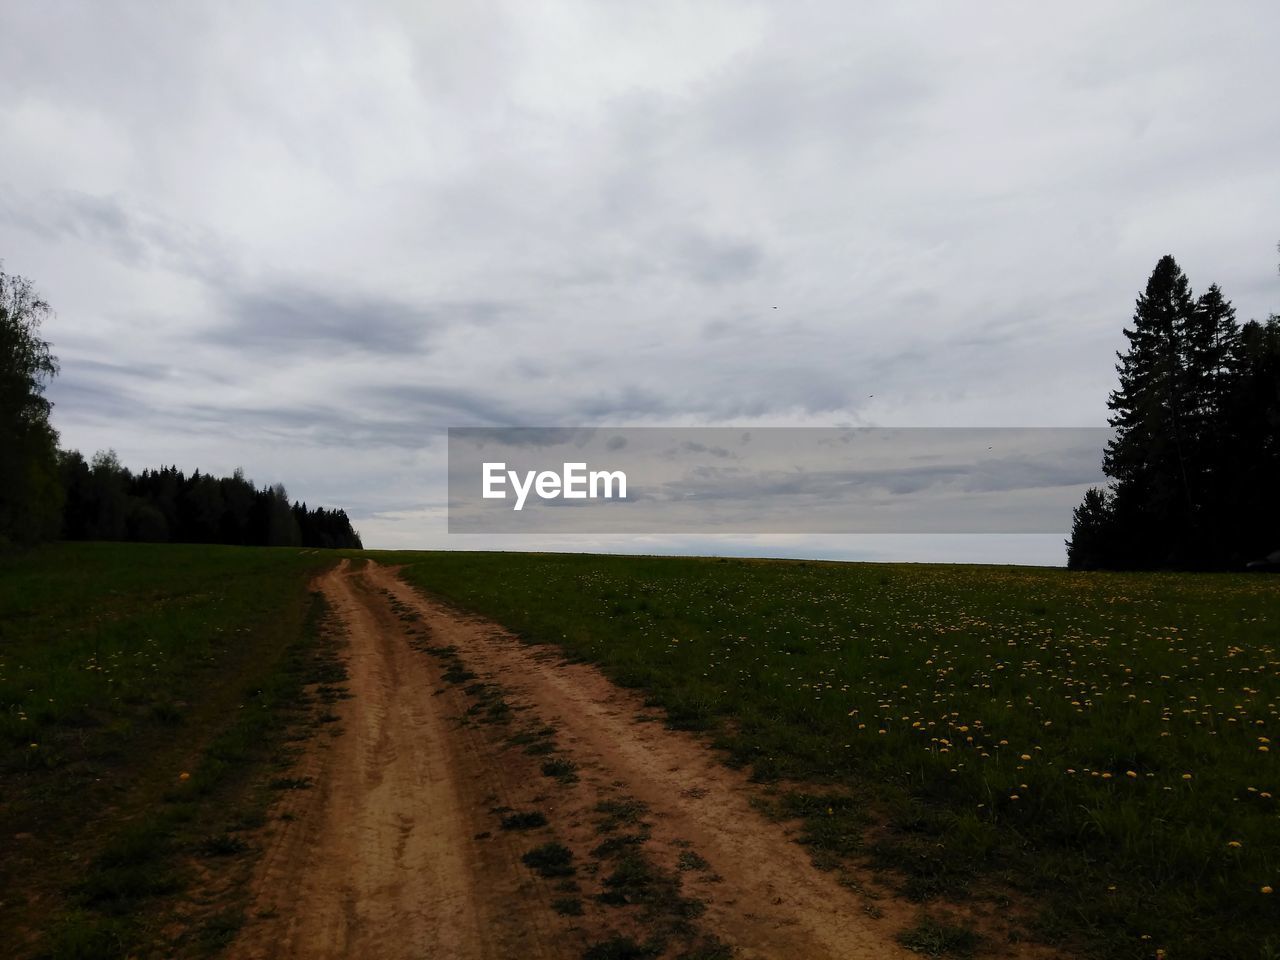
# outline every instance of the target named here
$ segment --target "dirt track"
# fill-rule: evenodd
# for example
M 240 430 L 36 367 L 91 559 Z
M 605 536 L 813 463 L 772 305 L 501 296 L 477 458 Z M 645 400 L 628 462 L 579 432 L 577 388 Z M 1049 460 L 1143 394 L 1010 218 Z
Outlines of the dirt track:
M 587 947 L 617 933 L 642 941 L 657 928 L 677 931 L 664 957 L 716 936 L 742 958 L 887 958 L 912 956 L 892 940 L 901 915 L 872 919 L 863 900 L 811 865 L 806 852 L 750 806 L 748 786 L 691 737 L 665 728 L 634 694 L 614 687 L 592 667 L 566 663 L 545 648 L 525 646 L 497 626 L 424 599 L 386 568 L 369 563 L 358 569 L 344 563 L 319 582 L 348 634 L 349 698 L 338 705 L 335 737 L 317 736 L 295 775 L 312 778 L 314 789 L 290 791 L 256 873 L 248 923 L 229 953 L 236 958 L 300 957 L 580 958 Z M 653 903 L 602 905 L 596 896 L 610 864 L 591 851 L 610 835 L 597 809 L 602 800 L 644 810 L 635 840 L 663 877 L 679 878 L 679 903 L 702 902 L 706 907 L 682 923 L 669 923 Z M 443 682 L 443 648 L 453 648 L 452 661 L 502 690 L 501 723 L 472 722 L 481 713 L 462 683 Z M 573 849 L 580 872 L 571 881 L 544 880 L 521 862 L 522 853 L 553 838 Z M 563 783 L 542 774 L 543 757 L 512 743 L 514 731 L 555 726 L 555 757 L 577 764 L 579 780 Z M 529 831 L 499 829 L 503 811 L 545 812 L 547 826 Z M 571 894 L 585 906 L 581 916 L 558 914 L 552 903 Z

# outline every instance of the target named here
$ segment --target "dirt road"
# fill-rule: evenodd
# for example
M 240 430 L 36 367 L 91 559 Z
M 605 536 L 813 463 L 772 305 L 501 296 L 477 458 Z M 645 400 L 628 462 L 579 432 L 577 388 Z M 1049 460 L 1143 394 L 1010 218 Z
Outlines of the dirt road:
M 892 940 L 902 915 L 884 914 L 810 864 L 806 852 L 752 807 L 745 779 L 721 766 L 693 737 L 665 728 L 633 693 L 616 688 L 590 666 L 566 663 L 547 648 L 525 646 L 495 624 L 459 614 L 416 593 L 385 567 L 344 563 L 319 582 L 347 634 L 348 698 L 335 706 L 334 736 L 316 736 L 293 776 L 313 788 L 287 792 L 253 882 L 250 920 L 229 952 L 235 958 L 331 957 L 398 958 L 580 958 L 594 945 L 648 944 L 662 956 L 700 955 L 751 958 L 888 958 L 912 956 Z M 555 843 L 570 865 L 539 871 L 522 860 L 525 853 Z

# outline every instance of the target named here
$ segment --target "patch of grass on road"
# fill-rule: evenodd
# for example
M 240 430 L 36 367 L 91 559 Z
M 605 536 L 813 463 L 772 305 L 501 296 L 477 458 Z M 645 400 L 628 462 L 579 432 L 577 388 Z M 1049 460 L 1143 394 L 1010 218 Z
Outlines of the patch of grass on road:
M 804 824 L 803 839 L 827 866 L 849 855 L 899 872 L 909 895 L 921 900 L 1016 892 L 1034 908 L 1037 936 L 1098 956 L 1146 956 L 1161 948 L 1186 959 L 1280 954 L 1280 886 L 1280 745 L 1280 585 L 1267 576 L 1085 573 L 1035 568 L 473 553 L 379 555 L 425 591 L 505 624 L 528 643 L 556 643 L 569 657 L 597 663 L 621 685 L 643 689 L 677 727 L 709 730 L 731 763 L 750 768 L 757 782 L 775 782 Z
M 578 779 L 577 765 L 574 761 L 564 758 L 555 758 L 542 763 L 541 770 L 544 776 L 550 777 L 563 784 L 575 783 Z
M 547 818 L 541 811 L 523 811 L 509 814 L 503 817 L 500 825 L 502 830 L 526 830 L 539 828 L 547 825 Z
M 545 878 L 569 877 L 576 874 L 576 869 L 573 865 L 573 854 L 569 848 L 557 842 L 548 842 L 525 853 L 522 857 L 523 863 Z

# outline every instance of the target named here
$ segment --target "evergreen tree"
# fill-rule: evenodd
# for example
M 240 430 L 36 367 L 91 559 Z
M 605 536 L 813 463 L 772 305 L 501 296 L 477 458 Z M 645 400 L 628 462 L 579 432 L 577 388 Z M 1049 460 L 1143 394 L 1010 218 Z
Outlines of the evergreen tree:
M 1107 399 L 1115 434 L 1105 453 L 1103 468 L 1117 487 L 1116 509 L 1130 541 L 1126 546 L 1146 565 L 1176 564 L 1185 556 L 1196 521 L 1196 499 L 1193 457 L 1194 437 L 1187 344 L 1189 328 L 1195 324 L 1195 306 L 1187 278 L 1172 256 L 1165 255 L 1157 264 L 1136 304 L 1132 327 L 1124 330 L 1130 349 L 1118 357 L 1119 386 Z
M 1067 558 L 1070 567 L 1233 569 L 1280 546 L 1280 377 L 1280 318 L 1238 325 L 1232 305 L 1215 284 L 1194 301 L 1187 279 L 1171 256 L 1161 258 L 1136 306 L 1132 328 L 1124 330 L 1130 348 L 1118 358 L 1119 387 L 1108 398 L 1114 435 L 1102 463 L 1111 483 L 1109 491 L 1090 490 L 1075 514 Z
M 1233 362 L 1236 373 L 1226 405 L 1225 418 L 1230 427 L 1223 459 L 1224 486 L 1223 501 L 1231 511 L 1229 559 L 1235 564 L 1263 556 L 1280 547 L 1280 439 L 1280 317 L 1273 316 L 1263 324 L 1253 320 L 1242 326 Z
M 1212 284 L 1198 300 L 1186 329 L 1184 348 L 1184 365 L 1189 374 L 1188 385 L 1188 413 L 1192 420 L 1192 430 L 1201 436 L 1220 427 L 1233 381 L 1240 373 L 1239 360 L 1240 330 L 1233 305 L 1223 295 L 1217 284 Z
M 1186 469 L 1196 496 L 1193 516 L 1197 538 L 1191 545 L 1198 557 L 1198 566 L 1220 566 L 1230 552 L 1230 517 L 1235 507 L 1228 495 L 1230 480 L 1227 463 L 1236 425 L 1228 414 L 1228 399 L 1240 372 L 1239 344 L 1240 332 L 1233 306 L 1215 283 L 1198 299 L 1184 331 L 1183 358 L 1186 426 L 1184 445 L 1187 452 Z
M 1086 493 L 1081 505 L 1075 508 L 1071 537 L 1067 542 L 1068 566 L 1073 569 L 1096 569 L 1113 565 L 1113 549 L 1111 538 L 1113 521 L 1112 506 L 1105 491 L 1092 487 Z

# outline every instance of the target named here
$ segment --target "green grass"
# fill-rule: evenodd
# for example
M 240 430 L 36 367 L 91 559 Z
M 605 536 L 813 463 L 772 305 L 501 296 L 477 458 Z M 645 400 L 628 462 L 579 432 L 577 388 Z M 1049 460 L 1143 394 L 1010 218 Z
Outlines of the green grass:
M 552 907 L 558 914 L 575 917 L 582 916 L 584 912 L 581 900 L 577 897 L 563 897 L 552 900 Z
M 1280 581 L 1267 576 L 1079 573 L 1035 568 L 851 564 L 551 555 L 402 553 L 377 557 L 407 565 L 404 576 L 438 596 L 501 621 L 530 643 L 557 643 L 571 657 L 596 662 L 620 684 L 643 689 L 677 727 L 710 731 L 730 763 L 749 767 L 757 782 L 782 781 L 779 815 L 803 817 L 803 838 L 828 867 L 850 856 L 893 870 L 914 899 L 1016 896 L 1034 910 L 1034 934 L 1096 956 L 1151 956 L 1158 947 L 1184 958 L 1254 957 L 1280 950 L 1280 893 L 1280 841 L 1275 737 L 1280 727 Z
M 573 865 L 573 855 L 570 849 L 557 842 L 547 842 L 525 853 L 522 857 L 522 862 L 544 878 L 568 877 L 576 875 L 576 869 Z
M 976 934 L 968 929 L 925 917 L 919 920 L 915 925 L 899 934 L 898 939 L 901 944 L 914 952 L 933 957 L 971 957 L 981 941 Z
M 547 825 L 548 821 L 545 815 L 539 811 L 523 811 L 510 814 L 503 817 L 500 825 L 502 830 L 526 830 L 539 828 Z
M 167 905 L 190 884 L 190 861 L 236 858 L 249 847 L 235 832 L 261 822 L 263 800 L 253 783 L 277 759 L 283 730 L 306 706 L 300 696 L 306 683 L 333 684 L 342 678 L 341 666 L 317 653 L 322 602 L 308 595 L 307 581 L 335 559 L 310 551 L 143 544 L 58 544 L 0 559 L 0 835 L 16 840 L 0 861 L 0 888 L 11 892 L 0 906 L 0 927 L 44 933 L 43 941 L 30 949 L 55 957 L 144 955 L 169 935 L 163 932 Z M 228 940 L 239 912 L 232 908 L 213 915 L 176 948 L 199 955 Z
M 542 763 L 541 768 L 543 775 L 553 778 L 561 783 L 568 784 L 578 781 L 577 766 L 575 762 L 564 758 L 556 758 Z

